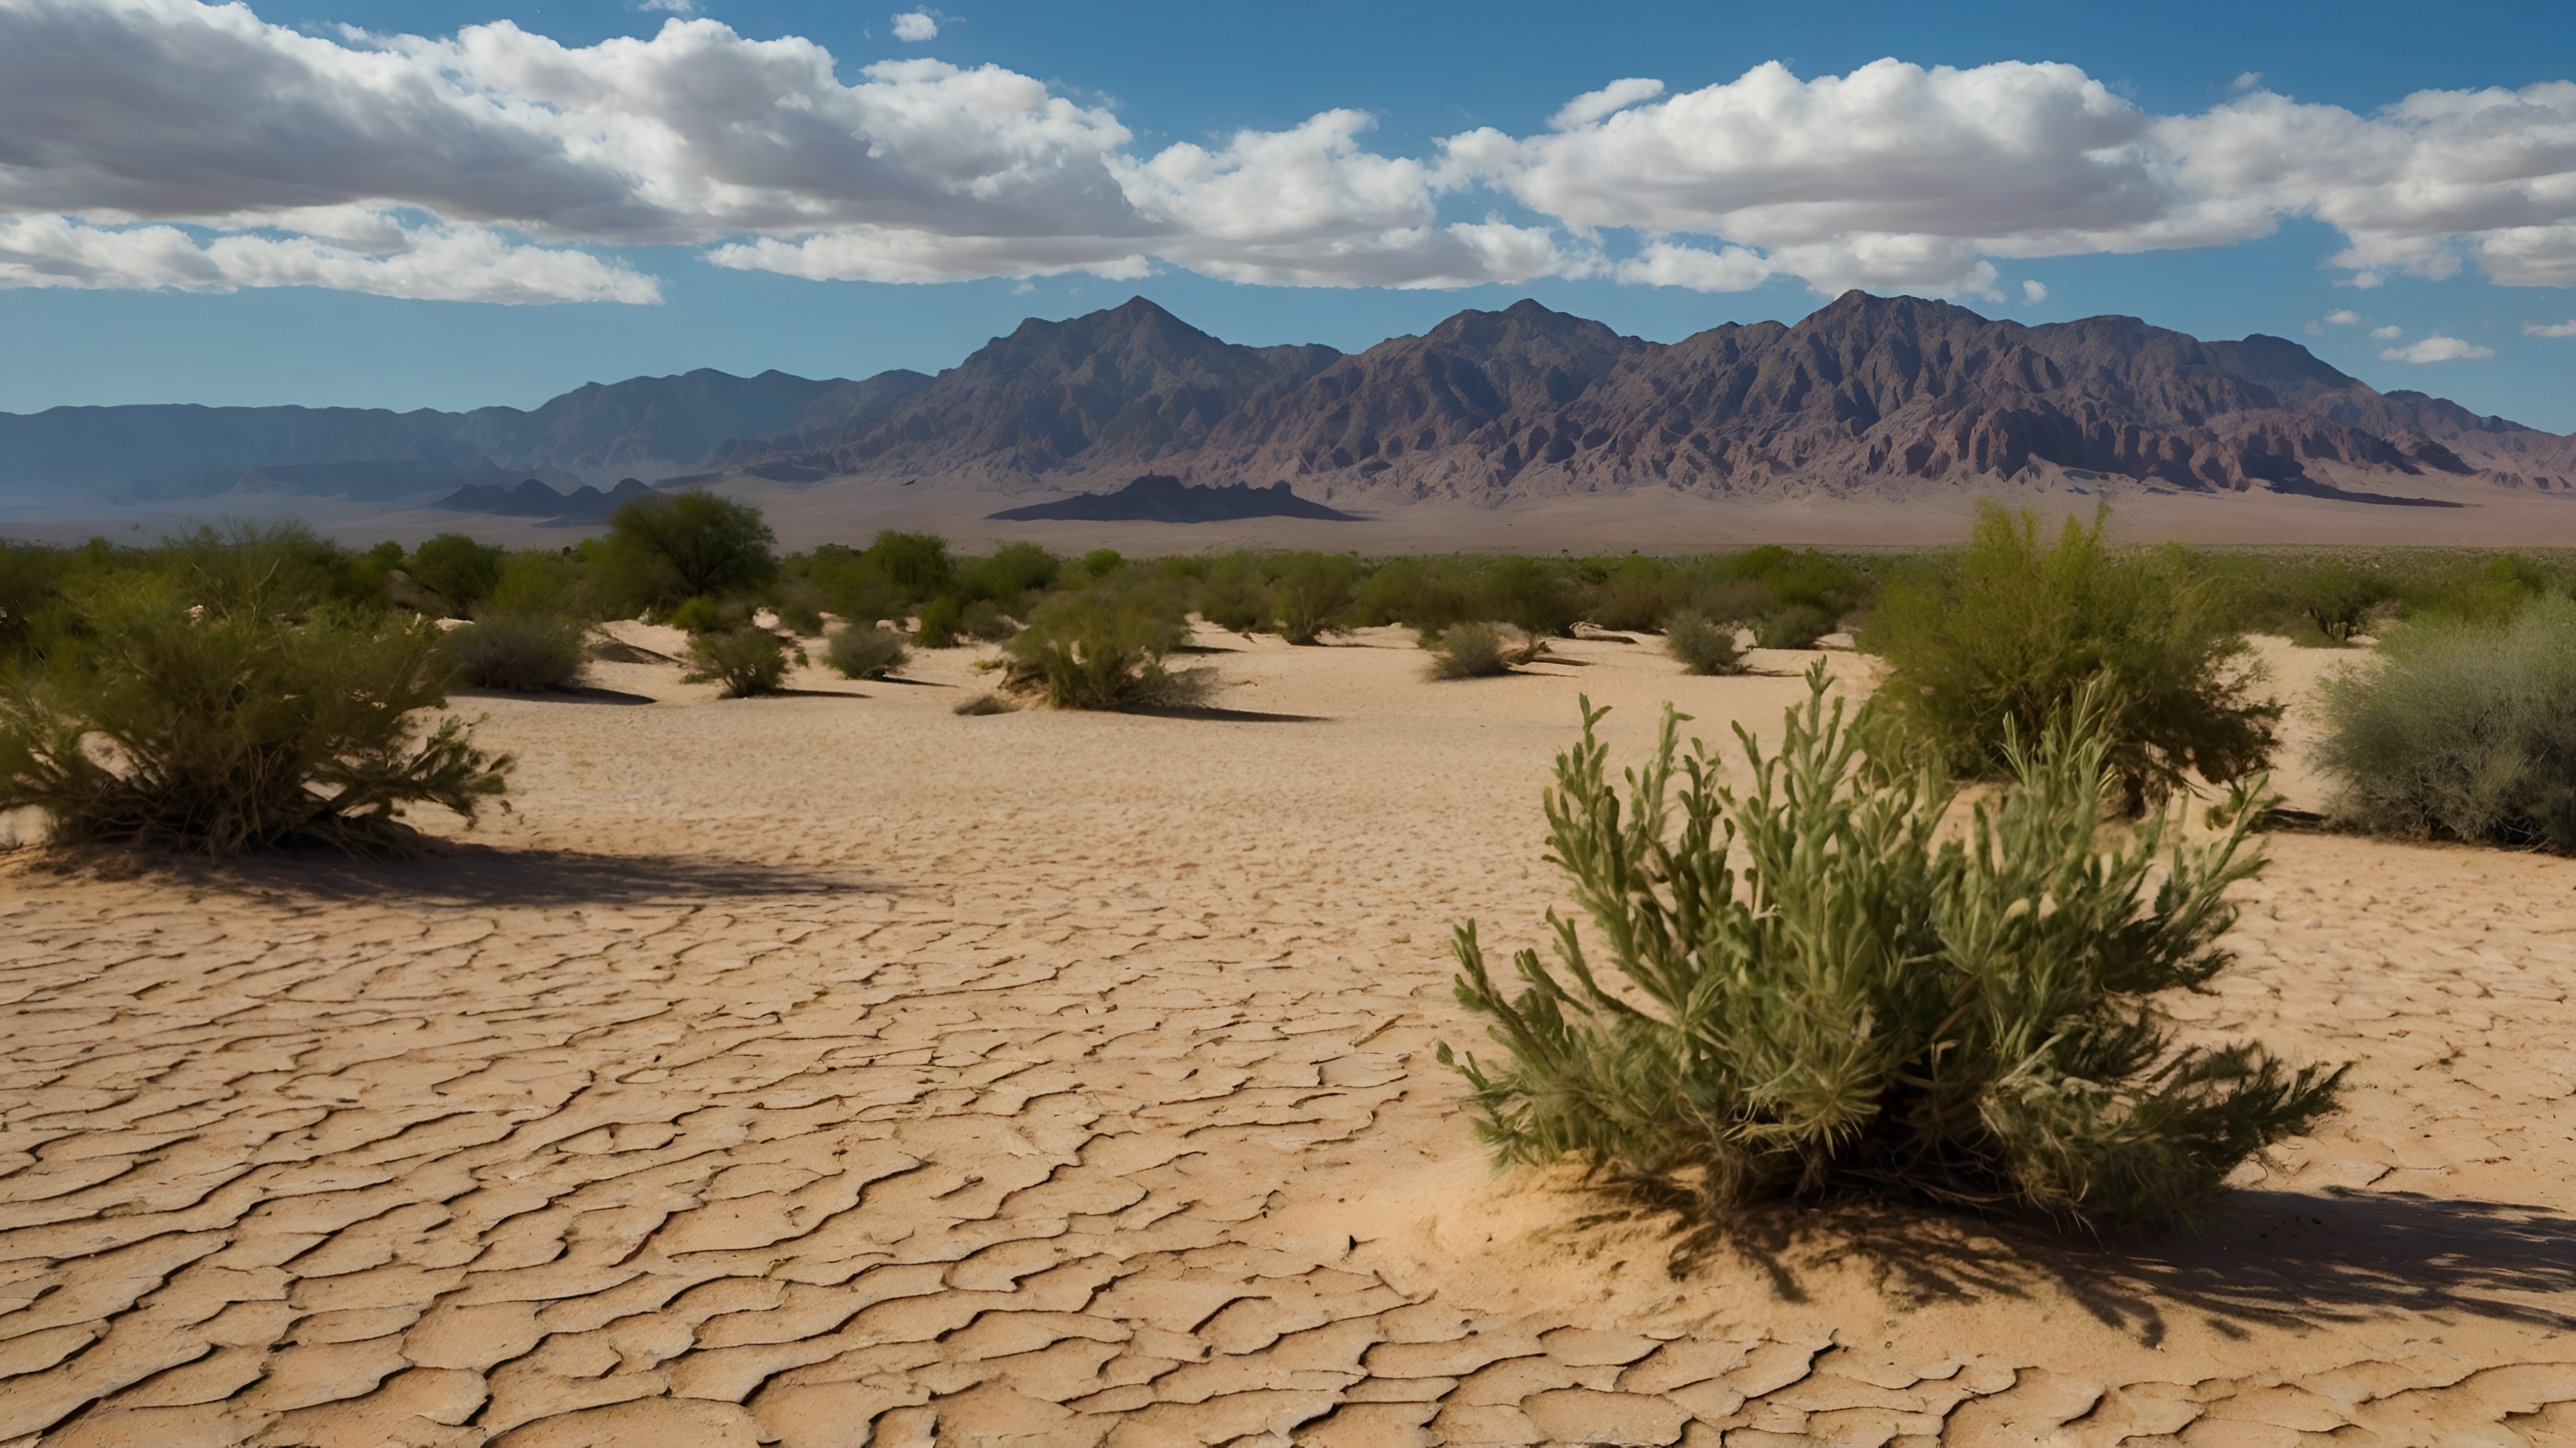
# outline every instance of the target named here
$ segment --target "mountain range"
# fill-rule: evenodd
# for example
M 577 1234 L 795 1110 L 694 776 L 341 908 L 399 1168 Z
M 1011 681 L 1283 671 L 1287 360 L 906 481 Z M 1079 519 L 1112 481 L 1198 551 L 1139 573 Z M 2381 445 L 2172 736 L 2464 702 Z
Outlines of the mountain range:
M 1937 301 L 1849 292 L 1797 323 L 1726 324 L 1665 345 L 1524 300 L 1499 311 L 1464 311 L 1431 329 L 1348 355 L 1323 346 L 1247 347 L 1219 341 L 1144 299 L 1057 323 L 1032 319 L 934 378 L 903 370 L 856 381 L 700 372 L 579 388 L 530 411 L 494 407 L 462 412 L 164 406 L 60 409 L 0 419 L 0 501 L 81 492 L 135 500 L 269 491 L 401 501 L 534 478 L 569 486 L 633 475 L 663 484 L 748 478 L 795 490 L 835 481 L 907 483 L 1049 497 L 1109 490 L 1148 474 L 1202 487 L 1282 483 L 1338 509 L 1388 510 L 1428 501 L 1492 505 L 1656 488 L 1712 497 L 1907 496 L 1984 480 L 2119 481 L 2190 494 L 2261 492 L 2388 503 L 2458 502 L 2460 490 L 2576 495 L 2576 442 L 2414 391 L 2379 392 L 2282 337 L 2210 342 L 2120 316 L 2026 327 Z

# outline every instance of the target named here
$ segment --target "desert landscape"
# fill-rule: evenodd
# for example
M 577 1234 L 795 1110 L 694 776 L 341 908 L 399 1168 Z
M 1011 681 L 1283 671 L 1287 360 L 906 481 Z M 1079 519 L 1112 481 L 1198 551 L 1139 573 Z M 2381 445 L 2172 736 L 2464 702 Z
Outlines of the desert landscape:
M 2274 833 L 2214 990 L 2172 1004 L 2196 1028 L 2257 1035 L 2294 1060 L 2353 1062 L 2341 1111 L 2252 1169 L 2205 1233 L 2071 1240 L 2007 1223 L 1908 1212 L 1757 1210 L 1714 1237 L 1541 1172 L 1493 1173 L 1434 1044 L 1480 1045 L 1481 1026 L 1451 999 L 1448 929 L 1473 917 L 1491 942 L 1534 943 L 1561 894 L 1534 806 L 1588 694 L 1620 759 L 1634 757 L 1668 699 L 1714 739 L 1734 720 L 1773 738 L 1811 657 L 1860 690 L 1877 666 L 1860 654 L 1756 652 L 1754 676 L 1692 678 L 1650 645 L 1583 637 L 1512 677 L 1430 682 L 1407 632 L 1379 628 L 1313 649 L 1199 627 L 1223 690 L 1195 712 L 953 714 L 985 649 L 932 651 L 896 680 L 800 672 L 789 696 L 727 701 L 656 663 L 595 664 L 594 683 L 628 700 L 459 696 L 521 764 L 509 812 L 410 862 L 296 856 L 118 874 L 14 859 L 0 887 L 8 1111 L 0 1140 L 0 1442 L 29 1445 L 1689 1444 L 2548 1444 L 2576 1439 L 2572 952 L 2576 861 L 2320 833 Z M 2261 652 L 2293 701 L 2343 654 L 2268 641 Z M 2293 807 L 2317 803 L 2293 712 L 2280 783 Z M 673 652 L 677 632 L 624 623 L 629 645 Z

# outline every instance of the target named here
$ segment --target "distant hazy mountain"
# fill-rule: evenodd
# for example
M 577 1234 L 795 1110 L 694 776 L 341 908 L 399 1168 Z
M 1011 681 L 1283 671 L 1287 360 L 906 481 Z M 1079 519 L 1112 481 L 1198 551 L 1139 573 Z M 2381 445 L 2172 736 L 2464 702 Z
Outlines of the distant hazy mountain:
M 2411 391 L 2380 393 L 2280 337 L 2207 342 L 2120 316 L 2027 327 L 1940 302 L 1849 293 L 1799 322 L 1720 326 L 1672 344 L 1650 343 L 1524 300 L 1500 312 L 1470 311 L 1351 356 L 1320 346 L 1243 347 L 1219 341 L 1144 300 L 1062 322 L 1029 321 L 935 378 L 899 371 L 856 382 L 702 372 L 583 387 L 529 411 L 493 407 L 466 413 L 179 406 L 75 408 L 0 418 L 0 497 L 190 497 L 258 490 L 421 502 L 461 489 L 747 475 L 798 488 L 841 477 L 1018 492 L 1102 492 L 1149 474 L 1200 487 L 1291 483 L 1305 500 L 1383 511 L 1426 499 L 1500 503 L 1652 487 L 1739 498 L 1866 491 L 1900 498 L 1983 479 L 2125 477 L 2181 492 L 2249 491 L 2408 501 L 2412 478 L 2556 493 L 2576 490 L 2576 442 Z
M 532 475 L 559 484 L 605 483 L 630 474 L 652 479 L 697 468 L 715 449 L 734 437 L 777 434 L 805 425 L 866 425 L 932 379 L 910 372 L 891 372 L 863 381 L 813 381 L 773 371 L 748 379 L 702 369 L 679 376 L 587 385 L 528 411 L 496 406 L 463 413 L 333 408 L 190 406 L 63 407 L 32 415 L 0 414 L 0 496 L 65 498 L 100 494 L 131 499 L 205 497 L 232 491 L 286 493 L 393 501 L 431 496 L 467 486 L 508 486 Z
M 720 461 L 751 470 L 795 465 L 817 476 L 912 477 L 1097 490 L 1150 470 L 1199 484 L 1291 480 L 1308 496 L 1382 508 L 1430 498 L 1493 502 L 1664 485 L 1709 495 L 1764 495 L 1809 489 L 1889 491 L 2039 472 L 2121 475 L 2180 490 L 2337 493 L 2309 469 L 2388 480 L 2445 475 L 2513 488 L 2576 489 L 2576 442 L 2413 392 L 2380 393 L 2280 337 L 2210 343 L 2122 316 L 2036 326 L 1991 320 L 1952 304 L 1851 292 L 1796 324 L 1725 325 L 1665 346 L 1524 301 L 1499 312 L 1464 312 L 1430 330 L 1344 357 L 1321 348 L 1243 348 L 1216 341 L 1144 300 L 1062 323 L 1031 321 L 891 407 L 883 417 L 727 444 Z

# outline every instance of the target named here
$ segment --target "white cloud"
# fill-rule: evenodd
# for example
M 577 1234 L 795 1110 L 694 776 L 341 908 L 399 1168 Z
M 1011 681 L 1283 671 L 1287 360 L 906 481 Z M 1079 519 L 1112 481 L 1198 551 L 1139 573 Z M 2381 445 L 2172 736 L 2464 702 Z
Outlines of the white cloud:
M 2239 74 L 2231 84 L 2230 89 L 2239 93 L 2254 90 L 2261 86 L 2263 79 L 2262 72 L 2249 70 Z
M 1576 96 L 1549 119 L 1551 129 L 1562 131 L 1590 124 L 1621 109 L 1662 95 L 1667 87 L 1661 80 L 1649 78 L 1626 78 L 1613 81 L 1603 88 Z
M 2372 329 L 2368 335 L 2377 340 L 2391 340 L 2403 335 L 2403 328 L 2395 325 L 2390 325 Z
M 637 0 L 636 8 L 641 11 L 650 12 L 664 12 L 681 15 L 693 14 L 696 8 L 695 0 Z
M 2042 283 L 2035 280 L 2025 280 L 2022 284 L 2025 303 L 2034 305 L 2046 301 L 2049 295 L 2049 289 Z
M 203 243 L 170 224 L 102 229 L 56 215 L 0 219 L 0 287 L 90 289 L 154 289 L 225 293 L 245 288 L 308 286 L 404 298 L 515 304 L 590 301 L 654 304 L 662 300 L 655 279 L 578 251 L 516 245 L 490 229 L 434 227 L 399 233 L 401 244 L 372 253 L 336 246 L 309 236 L 219 235 Z
M 2359 312 L 2348 309 L 2338 309 L 2327 312 L 2322 320 L 2325 324 L 2340 326 L 2357 325 L 2364 319 Z
M 2384 349 L 2379 355 L 2381 360 L 2422 364 L 2491 358 L 2496 355 L 2492 348 L 2476 345 L 2461 339 L 2437 335 L 2424 338 L 2405 347 Z
M 651 280 L 564 246 L 690 245 L 718 265 L 883 281 L 1084 273 L 1128 279 L 1159 262 L 1253 284 L 1432 287 L 1598 274 L 1641 285 L 1736 291 L 1785 276 L 1825 292 L 1853 286 L 2003 300 L 1998 261 L 2224 244 L 2306 217 L 2341 231 L 2338 284 L 2367 290 L 2398 274 L 2437 279 L 2474 267 L 2503 285 L 2576 286 L 2576 83 L 2412 95 L 2371 115 L 2279 97 L 2250 75 L 2226 100 L 2194 115 L 2153 115 L 2070 65 L 2002 63 L 1963 69 L 1880 60 L 1843 75 L 1800 78 L 1778 63 L 1681 94 L 1632 76 L 1571 99 L 1538 135 L 1471 130 L 1416 158 L 1369 149 L 1365 113 L 1334 109 L 1287 128 L 1144 149 L 1107 105 L 1077 103 L 1027 74 L 915 58 L 845 70 L 810 39 L 750 40 L 709 19 L 670 19 L 656 34 L 570 47 L 503 22 L 436 37 L 305 34 L 197 0 L 0 0 L 0 217 L 78 228 L 60 275 L 108 278 L 129 257 L 132 285 L 201 285 L 205 262 L 159 264 L 157 247 L 305 259 L 295 267 L 229 263 L 227 286 L 299 271 L 315 284 L 477 290 L 472 264 L 533 291 L 635 298 Z M 943 18 L 927 7 L 895 17 L 898 39 L 930 40 Z M 59 274 L 22 261 L 0 283 Z
M 2521 328 L 2523 335 L 2529 336 L 2551 338 L 2576 337 L 2576 321 L 2548 324 L 2535 321 L 2526 321 Z

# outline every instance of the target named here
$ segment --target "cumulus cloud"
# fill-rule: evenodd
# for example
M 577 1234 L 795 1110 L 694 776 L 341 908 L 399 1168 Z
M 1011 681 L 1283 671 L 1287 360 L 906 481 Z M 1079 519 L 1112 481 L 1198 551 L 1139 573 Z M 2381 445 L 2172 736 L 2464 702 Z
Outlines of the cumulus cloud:
M 2521 328 L 2523 335 L 2529 336 L 2551 338 L 2576 337 L 2576 320 L 2551 324 L 2534 321 L 2526 321 Z
M 2369 289 L 2401 274 L 2436 280 L 2473 268 L 2503 285 L 2576 286 L 2576 83 L 2413 95 L 2370 115 L 2271 94 L 2254 75 L 2199 114 L 2154 115 L 2068 64 L 2001 63 L 1963 69 L 1881 60 L 1840 76 L 1800 77 L 1776 62 L 1692 91 L 1633 76 L 1571 98 L 1532 136 L 1478 128 L 1412 157 L 1370 148 L 1366 113 L 1332 109 L 1291 126 L 1142 148 L 1117 115 L 1013 70 L 911 57 L 850 69 L 810 39 L 751 40 L 712 20 L 672 18 L 655 34 L 571 47 L 502 22 L 443 37 L 307 34 L 199 0 L 0 0 L 0 216 L 51 262 L 12 262 L 0 286 L 75 274 L 101 285 L 253 285 L 294 273 L 317 285 L 638 299 L 650 278 L 570 247 L 679 245 L 720 266 L 889 282 L 1082 273 L 1129 279 L 1163 263 L 1249 284 L 1440 287 L 1574 275 L 1717 292 L 1789 281 L 1827 292 L 1853 286 L 2003 300 L 1999 260 L 2227 244 L 2305 217 L 2340 230 L 2339 284 Z M 898 41 L 935 40 L 943 17 L 926 7 L 893 18 Z M 238 239 L 243 260 L 209 274 L 219 243 Z
M 2405 347 L 2384 349 L 2379 355 L 2381 360 L 2422 364 L 2491 358 L 2497 354 L 2492 348 L 2476 345 L 2454 337 L 2436 335 L 2424 338 Z
M 2337 309 L 2327 312 L 2322 320 L 2325 324 L 2341 326 L 2356 325 L 2363 320 L 2362 314 L 2349 309 Z
M 360 252 L 308 236 L 221 235 L 202 242 L 174 225 L 96 228 L 56 214 L 0 219 L 0 286 L 25 288 L 134 289 L 227 292 L 248 288 L 307 286 L 403 298 L 514 304 L 591 301 L 651 304 L 662 300 L 654 278 L 578 251 L 516 244 L 486 227 L 436 227 L 401 233 L 400 245 Z
M 2049 295 L 2048 288 L 2041 282 L 2034 280 L 2025 280 L 2022 285 L 2025 303 L 2034 305 L 2046 301 Z
M 2403 335 L 2403 328 L 2395 325 L 2390 325 L 2372 329 L 2369 334 L 2374 340 L 2391 340 Z

